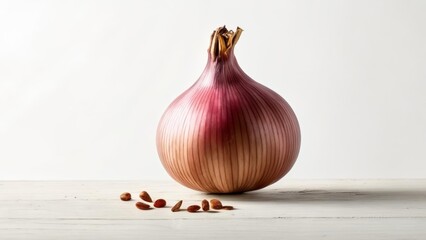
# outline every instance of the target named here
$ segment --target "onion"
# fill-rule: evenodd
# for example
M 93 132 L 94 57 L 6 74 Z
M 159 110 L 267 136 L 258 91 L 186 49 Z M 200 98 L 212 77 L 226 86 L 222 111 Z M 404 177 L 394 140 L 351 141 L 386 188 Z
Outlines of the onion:
M 298 121 L 293 111 L 286 101 L 278 94 L 253 80 L 240 68 L 234 55 L 234 47 L 243 31 L 239 27 L 235 32 L 229 31 L 224 27 L 220 27 L 212 33 L 209 51 L 208 62 L 200 78 L 187 90 L 171 103 L 161 118 L 157 131 L 157 149 L 161 162 L 170 176 L 183 185 L 196 190 L 213 193 L 230 193 L 250 191 L 263 188 L 279 180 L 289 171 L 296 161 L 299 152 L 301 139 Z

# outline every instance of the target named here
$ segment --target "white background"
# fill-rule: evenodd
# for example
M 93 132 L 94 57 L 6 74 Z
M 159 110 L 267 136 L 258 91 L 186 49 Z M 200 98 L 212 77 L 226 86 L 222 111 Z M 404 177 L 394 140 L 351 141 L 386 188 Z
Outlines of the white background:
M 15 179 L 169 179 L 157 156 L 155 144 L 156 125 L 167 105 L 198 78 L 206 63 L 210 34 L 216 27 L 225 24 L 230 28 L 241 27 L 245 30 L 236 48 L 236 55 L 242 68 L 254 79 L 278 92 L 291 104 L 300 121 L 302 133 L 302 146 L 299 158 L 287 178 L 421 178 L 426 176 L 426 1 L 163 1 L 100 1 L 0 1 L 0 180 Z

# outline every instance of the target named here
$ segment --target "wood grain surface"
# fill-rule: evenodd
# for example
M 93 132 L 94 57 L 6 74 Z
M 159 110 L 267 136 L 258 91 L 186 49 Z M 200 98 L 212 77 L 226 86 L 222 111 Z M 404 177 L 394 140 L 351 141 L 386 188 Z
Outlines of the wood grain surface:
M 158 182 L 142 181 L 61 181 L 56 182 L 4 181 L 0 182 L 0 239 L 148 239 L 310 239 L 426 239 L 426 180 L 324 180 L 320 181 L 308 180 L 285 180 L 261 190 L 242 194 L 226 195 L 206 194 L 187 189 L 173 182 Z M 193 204 L 200 204 L 202 199 L 220 198 L 224 204 L 234 206 L 236 210 L 226 211 L 189 213 L 183 211 L 174 213 L 169 210 L 178 200 L 183 200 L 183 207 Z M 148 191 L 153 199 L 162 198 L 167 200 L 167 208 L 144 211 L 138 210 L 135 206 L 136 201 L 123 202 L 118 198 L 123 191 L 131 192 L 135 199 L 142 190 Z

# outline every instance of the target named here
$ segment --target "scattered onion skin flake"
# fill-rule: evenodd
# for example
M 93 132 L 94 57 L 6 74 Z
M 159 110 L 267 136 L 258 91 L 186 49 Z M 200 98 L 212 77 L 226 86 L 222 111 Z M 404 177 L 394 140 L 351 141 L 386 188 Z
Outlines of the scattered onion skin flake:
M 164 199 L 158 199 L 153 203 L 155 204 L 153 204 L 155 208 L 161 208 L 165 207 L 167 203 L 166 202 Z
M 228 206 L 223 206 L 222 209 L 225 210 L 234 210 L 234 207 L 232 206 L 226 205 Z
M 181 206 L 183 202 L 183 200 L 178 201 L 174 206 L 173 206 L 171 210 L 172 212 L 176 212 L 180 211 Z
M 202 205 L 202 210 L 206 212 L 210 210 L 210 206 L 209 202 L 205 199 L 203 201 L 202 199 L 201 207 Z
M 147 204 L 142 202 L 136 202 L 135 206 L 139 209 L 142 210 L 149 210 L 151 209 L 150 205 Z
M 187 207 L 187 211 L 191 213 L 199 212 L 198 211 L 202 208 L 198 205 L 191 205 Z
M 120 195 L 120 199 L 123 201 L 129 201 L 133 198 L 131 198 L 131 194 L 127 192 L 125 192 Z
M 139 196 L 140 198 L 145 201 L 148 202 L 152 203 L 153 202 L 152 199 L 148 193 L 149 192 L 143 191 L 139 194 Z
M 217 210 L 219 210 L 223 208 L 223 206 L 220 200 L 216 199 L 211 199 L 210 202 L 211 208 Z
M 199 79 L 187 90 L 171 103 L 161 118 L 157 130 L 157 150 L 161 161 L 168 174 L 179 183 L 194 190 L 211 193 L 239 193 L 263 188 L 277 181 L 289 172 L 298 157 L 301 141 L 300 128 L 296 115 L 288 103 L 278 94 L 250 78 L 239 66 L 234 53 L 234 47 L 243 31 L 239 27 L 235 32 L 229 31 L 224 27 L 220 27 L 213 32 L 208 53 L 208 62 Z M 258 59 L 259 64 L 267 63 L 267 59 Z

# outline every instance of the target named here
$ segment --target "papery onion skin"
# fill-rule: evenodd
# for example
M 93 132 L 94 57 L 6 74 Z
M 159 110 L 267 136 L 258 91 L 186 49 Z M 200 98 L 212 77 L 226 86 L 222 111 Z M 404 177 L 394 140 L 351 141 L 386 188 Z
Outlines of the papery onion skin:
M 157 149 L 161 162 L 170 176 L 183 185 L 196 190 L 212 193 L 232 193 L 256 190 L 267 186 L 281 179 L 293 166 L 299 153 L 301 139 L 298 121 L 295 114 L 287 102 L 279 95 L 270 89 L 258 83 L 245 74 L 238 64 L 233 52 L 234 46 L 242 30 L 238 28 L 236 34 L 223 27 L 218 29 L 213 33 L 207 65 L 197 82 L 172 102 L 163 115 L 157 128 Z M 229 33 L 234 34 L 234 41 L 224 47 L 215 41 L 226 37 L 215 39 L 217 34 Z

